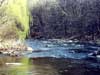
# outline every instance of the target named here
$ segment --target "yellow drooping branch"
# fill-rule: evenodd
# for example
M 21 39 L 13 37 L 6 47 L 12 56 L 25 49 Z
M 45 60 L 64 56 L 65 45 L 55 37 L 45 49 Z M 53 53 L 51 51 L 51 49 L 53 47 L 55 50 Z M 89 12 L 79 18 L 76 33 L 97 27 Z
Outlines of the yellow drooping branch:
M 8 2 L 7 9 L 7 13 L 15 18 L 18 26 L 23 28 L 23 31 L 19 30 L 18 29 L 19 38 L 24 39 L 28 33 L 29 27 L 29 12 L 27 4 L 28 2 L 27 1 L 29 0 L 9 0 Z

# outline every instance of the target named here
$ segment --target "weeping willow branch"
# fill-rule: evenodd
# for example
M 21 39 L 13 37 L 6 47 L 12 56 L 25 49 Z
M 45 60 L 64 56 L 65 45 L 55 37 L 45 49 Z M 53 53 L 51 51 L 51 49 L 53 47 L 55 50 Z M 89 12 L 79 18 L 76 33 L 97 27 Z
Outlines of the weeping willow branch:
M 28 34 L 29 28 L 29 13 L 28 6 L 28 2 L 27 1 L 29 0 L 0 0 L 0 30 L 1 28 L 0 33 L 0 37 L 5 37 L 3 36 L 4 34 L 7 38 L 8 35 L 5 35 L 8 34 L 9 34 L 10 37 L 11 36 L 15 36 L 17 35 L 19 36 L 13 38 L 23 39 L 21 40 L 25 39 Z M 10 34 L 8 33 L 10 32 L 8 31 L 12 31 L 10 33 L 12 33 L 15 32 L 15 34 L 11 35 L 13 34 Z

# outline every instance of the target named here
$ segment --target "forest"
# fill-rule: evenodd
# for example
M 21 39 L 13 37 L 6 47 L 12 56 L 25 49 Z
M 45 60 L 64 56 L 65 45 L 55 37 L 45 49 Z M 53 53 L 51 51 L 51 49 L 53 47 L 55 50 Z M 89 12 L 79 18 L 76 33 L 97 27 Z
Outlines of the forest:
M 17 1 L 11 0 L 1 0 L 0 3 L 0 24 L 1 24 L 0 29 L 0 39 L 16 39 L 14 38 L 19 39 L 31 38 L 40 39 L 65 39 L 70 40 L 89 41 L 99 41 L 100 35 L 100 2 L 97 0 L 59 0 L 41 0 L 43 1 L 35 0 L 37 1 L 31 0 L 26 0 L 22 1 L 18 0 Z
M 30 36 L 33 38 L 52 38 L 69 39 L 67 40 L 71 39 L 74 40 L 74 39 L 82 41 L 90 41 L 90 40 L 94 41 L 99 40 L 100 36 L 100 6 L 100 2 L 97 0 L 73 0 L 75 1 L 71 0 L 44 0 L 37 2 L 37 4 L 39 6 L 30 6 L 34 8 L 29 9 L 31 10 L 32 19 L 30 23 Z

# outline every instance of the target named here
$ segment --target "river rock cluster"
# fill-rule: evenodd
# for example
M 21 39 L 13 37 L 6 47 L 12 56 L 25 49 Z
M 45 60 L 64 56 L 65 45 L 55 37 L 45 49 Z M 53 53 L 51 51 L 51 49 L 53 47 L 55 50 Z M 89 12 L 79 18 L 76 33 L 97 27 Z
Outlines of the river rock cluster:
M 23 51 L 26 51 L 30 48 L 25 45 L 25 44 L 18 40 L 19 41 L 15 41 L 9 40 L 11 41 L 1 42 L 0 43 L 0 53 L 5 55 L 16 56 L 20 56 Z

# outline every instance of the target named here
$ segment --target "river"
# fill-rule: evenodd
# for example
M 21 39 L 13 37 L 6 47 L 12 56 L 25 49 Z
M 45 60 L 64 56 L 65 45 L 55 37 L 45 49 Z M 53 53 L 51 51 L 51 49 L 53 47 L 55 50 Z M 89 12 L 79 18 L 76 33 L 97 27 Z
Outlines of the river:
M 96 58 L 88 59 L 88 54 L 92 52 L 96 51 L 100 49 L 100 46 L 98 44 L 92 43 L 80 42 L 74 41 L 76 42 L 70 41 L 68 41 L 56 39 L 41 40 L 27 39 L 25 43 L 29 46 L 33 48 L 33 51 L 31 52 L 23 52 L 24 56 L 25 57 L 19 58 L 21 57 L 13 57 L 3 56 L 0 58 L 1 64 L 0 71 L 0 75 L 69 75 L 100 75 L 100 58 Z M 3 63 L 2 61 L 3 59 Z

